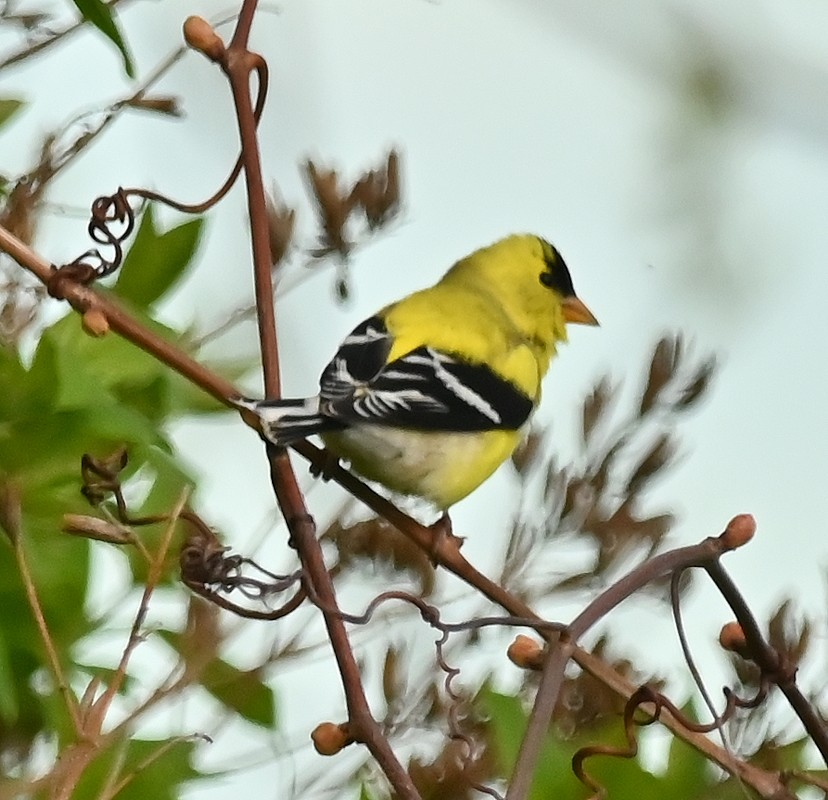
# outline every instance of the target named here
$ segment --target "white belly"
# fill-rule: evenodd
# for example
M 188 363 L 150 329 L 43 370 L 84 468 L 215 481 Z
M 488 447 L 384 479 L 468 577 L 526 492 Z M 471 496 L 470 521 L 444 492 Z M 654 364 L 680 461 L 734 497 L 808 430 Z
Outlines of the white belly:
M 365 424 L 352 426 L 345 430 L 324 434 L 325 443 L 337 455 L 350 461 L 353 469 L 368 479 L 380 482 L 395 492 L 423 497 L 444 509 L 463 498 L 487 478 L 512 451 L 520 437 L 516 431 L 460 432 L 442 432 L 410 431 L 392 427 Z

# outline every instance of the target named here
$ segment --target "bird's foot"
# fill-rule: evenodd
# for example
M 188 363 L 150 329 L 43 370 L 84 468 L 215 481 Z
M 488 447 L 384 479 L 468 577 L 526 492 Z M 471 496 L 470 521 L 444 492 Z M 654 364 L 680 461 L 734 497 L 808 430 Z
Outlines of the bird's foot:
M 309 470 L 312 476 L 316 478 L 320 478 L 327 483 L 333 477 L 333 472 L 339 465 L 339 457 L 326 448 L 323 452 L 323 457 L 319 464 L 311 464 Z
M 454 534 L 451 520 L 447 512 L 444 512 L 442 516 L 434 523 L 428 527 L 432 534 L 432 541 L 429 550 L 429 554 L 432 564 L 436 566 L 440 561 L 444 560 L 442 556 L 448 550 L 458 551 L 462 546 L 466 537 L 461 537 Z

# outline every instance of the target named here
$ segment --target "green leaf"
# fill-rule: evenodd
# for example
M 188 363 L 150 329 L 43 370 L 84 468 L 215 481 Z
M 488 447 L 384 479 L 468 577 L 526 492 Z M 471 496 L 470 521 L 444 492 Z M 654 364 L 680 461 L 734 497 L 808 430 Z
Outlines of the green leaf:
M 197 218 L 162 233 L 156 227 L 152 206 L 148 206 L 144 213 L 137 235 L 119 271 L 119 277 L 114 289 L 119 296 L 142 308 L 146 308 L 167 292 L 183 275 L 195 254 L 203 225 L 203 218 Z
M 105 787 L 111 787 L 112 775 L 126 781 L 126 785 L 117 793 L 118 800 L 175 800 L 182 795 L 182 787 L 192 780 L 202 777 L 192 766 L 195 744 L 190 740 L 151 741 L 134 739 L 129 739 L 112 745 L 89 765 L 72 795 L 73 800 L 92 800 L 101 796 Z
M 609 797 L 633 797 L 637 800 L 662 800 L 666 797 L 696 798 L 705 786 L 705 771 L 693 757 L 672 764 L 677 776 L 660 777 L 647 772 L 636 758 L 596 756 L 586 760 L 585 769 L 602 786 L 607 787 Z M 599 724 L 592 725 L 569 738 L 558 738 L 551 732 L 544 741 L 529 797 L 533 800 L 547 800 L 551 798 L 573 798 L 585 796 L 585 789 L 572 770 L 572 757 L 582 746 L 598 744 L 625 747 L 626 741 L 620 719 L 610 718 Z M 477 699 L 488 719 L 488 735 L 497 756 L 498 771 L 506 778 L 511 774 L 526 727 L 527 719 L 520 698 L 497 693 L 485 686 Z M 687 781 L 677 788 L 680 779 Z
M 25 104 L 22 100 L 14 98 L 0 98 L 0 127 L 4 126 L 20 109 Z
M 704 755 L 675 736 L 671 742 L 666 768 L 662 777 L 662 788 L 666 796 L 684 796 L 688 798 L 705 796 L 702 791 L 711 789 L 716 780 Z M 698 716 L 692 704 L 688 703 L 680 710 L 688 719 L 698 723 Z
M 268 728 L 274 727 L 276 722 L 275 707 L 275 700 L 272 689 L 262 682 L 261 675 L 258 670 L 242 671 L 219 658 L 209 664 L 202 673 L 200 682 L 217 700 L 249 721 Z
M 152 485 L 145 499 L 135 511 L 136 514 L 147 515 L 170 512 L 179 500 L 185 488 L 194 487 L 194 480 L 179 461 L 159 447 L 153 446 L 148 448 L 136 448 L 135 457 L 146 467 L 141 477 L 143 481 L 152 480 Z
M 506 775 L 510 774 L 514 766 L 527 723 L 526 715 L 517 697 L 499 693 L 484 686 L 478 699 L 485 715 L 490 719 L 489 734 L 498 757 L 498 767 L 502 774 Z
M 263 682 L 261 670 L 241 670 L 221 659 L 215 658 L 200 669 L 198 682 L 219 702 L 252 723 L 273 729 L 276 724 L 275 699 L 273 690 Z M 174 632 L 161 630 L 158 634 L 177 652 L 182 653 L 184 647 L 182 635 Z
M 113 42 L 120 51 L 122 55 L 125 73 L 131 78 L 135 78 L 134 66 L 126 45 L 115 20 L 110 5 L 100 0 L 72 0 L 81 13 L 83 19 L 96 27 L 108 38 Z
M 0 722 L 9 729 L 14 724 L 19 714 L 17 691 L 12 663 L 13 654 L 5 641 L 2 628 L 0 626 Z
M 139 484 L 149 484 L 149 490 L 144 500 L 139 505 L 133 504 L 130 509 L 134 516 L 146 516 L 158 514 L 170 514 L 185 492 L 192 490 L 193 481 L 184 468 L 176 459 L 157 446 L 146 447 L 136 446 L 130 450 L 130 463 L 140 464 L 141 468 L 135 477 Z M 158 524 L 142 527 L 140 535 L 146 547 L 151 551 L 156 551 L 168 523 L 163 522 Z M 141 583 L 146 581 L 148 567 L 147 563 L 136 550 L 131 548 L 125 551 L 135 582 Z M 177 581 L 179 576 L 178 559 L 171 553 L 167 560 L 161 576 L 163 581 Z
M 133 344 L 112 333 L 98 340 L 83 332 L 79 316 L 72 314 L 48 328 L 38 349 L 38 358 L 45 342 L 51 342 L 57 350 L 57 362 L 48 375 L 47 381 L 59 383 L 59 388 L 52 388 L 53 404 L 59 408 L 78 408 L 114 400 L 141 413 L 150 421 L 161 423 L 171 412 L 185 413 L 200 395 L 197 411 L 218 411 L 222 408 L 218 403 L 206 404 L 203 391 L 192 388 L 182 389 L 184 381 L 163 364 Z M 143 324 L 165 340 L 176 341 L 176 333 L 157 323 L 145 311 L 135 310 L 133 315 Z M 0 385 L 3 385 L 2 362 L 0 358 Z M 0 394 L 0 412 L 4 400 Z
M 133 344 L 112 333 L 98 340 L 83 332 L 79 315 L 69 314 L 47 329 L 39 345 L 35 358 L 38 368 L 35 372 L 41 385 L 38 391 L 33 391 L 30 375 L 29 387 L 23 392 L 26 373 L 16 359 L 4 359 L 4 351 L 0 349 L 0 409 L 0 443 L 3 439 L 3 419 L 16 416 L 37 400 L 39 413 L 50 413 L 55 409 L 77 409 L 114 401 L 140 412 L 150 421 L 161 423 L 170 415 L 187 413 L 210 414 L 226 411 L 225 407 L 203 391 Z M 230 360 L 205 362 L 206 366 L 233 382 L 252 368 L 252 360 Z M 187 340 L 155 321 L 145 311 L 135 310 L 134 315 L 140 322 L 161 337 L 189 350 Z M 53 363 L 40 365 L 40 360 L 45 361 L 47 345 L 54 346 Z
M 168 388 L 169 392 L 168 398 L 171 413 L 182 413 L 203 415 L 227 412 L 227 407 L 209 395 L 202 389 L 176 373 L 171 375 Z M 232 359 L 199 359 L 204 366 L 233 383 L 238 381 L 256 367 L 258 362 L 253 358 L 236 357 Z
M 477 699 L 489 720 L 488 733 L 494 747 L 500 774 L 507 778 L 512 772 L 527 725 L 527 717 L 520 698 L 496 692 L 485 686 Z M 572 772 L 571 759 L 574 749 L 574 742 L 560 743 L 550 736 L 545 740 L 534 778 L 530 799 L 537 800 L 553 797 L 567 798 L 581 796 L 583 790 Z
M 26 623 L 31 616 L 31 610 L 20 597 L 24 592 L 19 588 L 17 597 L 12 597 L 12 603 L 3 607 L 3 613 L 0 617 L 0 648 L 3 652 L 0 661 L 0 692 L 2 696 L 2 714 L 0 718 L 1 738 L 4 752 L 8 752 L 12 741 L 9 737 L 10 731 L 13 737 L 13 748 L 22 754 L 31 746 L 44 724 L 43 696 L 41 692 L 34 690 L 35 675 L 43 669 L 43 656 L 35 652 L 32 643 L 38 641 L 36 626 Z M 13 628 L 15 623 L 19 624 L 32 641 L 20 641 L 20 634 Z M 12 614 L 12 619 L 4 618 Z M 0 562 L 4 557 L 0 553 Z M 11 594 L 3 591 L 7 597 Z

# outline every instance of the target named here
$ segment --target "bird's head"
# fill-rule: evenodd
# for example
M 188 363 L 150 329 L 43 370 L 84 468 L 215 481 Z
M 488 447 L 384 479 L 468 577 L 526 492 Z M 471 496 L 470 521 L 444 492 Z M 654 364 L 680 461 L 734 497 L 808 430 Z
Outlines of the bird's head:
M 525 337 L 551 356 L 557 342 L 566 340 L 566 324 L 598 325 L 598 321 L 587 307 L 576 295 L 568 267 L 555 247 L 541 237 L 525 234 L 510 236 L 476 252 L 456 264 L 449 274 L 464 281 L 474 281 L 483 290 L 494 294 L 506 312 Z

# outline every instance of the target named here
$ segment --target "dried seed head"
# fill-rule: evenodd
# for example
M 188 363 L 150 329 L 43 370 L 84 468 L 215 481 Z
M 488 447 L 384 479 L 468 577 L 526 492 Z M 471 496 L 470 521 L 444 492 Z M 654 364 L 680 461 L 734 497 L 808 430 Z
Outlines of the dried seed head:
M 680 360 L 681 346 L 680 340 L 676 337 L 664 337 L 658 343 L 654 351 L 651 361 L 648 378 L 640 403 L 639 415 L 643 416 L 656 404 L 662 391 L 670 381 L 676 372 Z
M 347 730 L 347 723 L 337 724 L 330 722 L 326 722 L 318 724 L 311 734 L 312 741 L 317 752 L 322 755 L 331 756 L 336 754 L 353 741 Z
M 386 652 L 383 665 L 382 678 L 382 687 L 384 698 L 389 705 L 396 703 L 403 697 L 405 690 L 405 681 L 402 672 L 401 664 L 403 660 L 403 652 L 391 645 Z
M 39 180 L 32 180 L 28 177 L 18 181 L 7 193 L 3 207 L 0 213 L 0 225 L 23 242 L 30 245 L 34 239 L 41 200 L 43 183 Z
M 337 251 L 343 258 L 347 258 L 354 244 L 348 240 L 345 225 L 353 207 L 353 201 L 346 190 L 340 187 L 339 176 L 336 170 L 321 169 L 311 159 L 305 163 L 305 173 L 313 196 L 316 202 L 319 220 L 320 231 L 319 238 L 321 247 L 311 253 L 317 257 L 323 257 Z
M 385 196 L 388 208 L 396 209 L 399 204 L 401 199 L 400 182 L 400 156 L 397 150 L 390 150 L 386 161 L 385 172 L 386 181 Z
M 543 440 L 543 432 L 539 430 L 532 430 L 526 437 L 516 448 L 511 457 L 511 461 L 518 474 L 522 475 L 526 475 L 532 467 L 537 462 Z
M 380 169 L 366 171 L 352 188 L 348 202 L 351 207 L 360 206 L 363 210 L 370 229 L 376 230 L 395 215 L 399 209 L 400 199 L 399 156 L 396 151 L 390 150 L 385 163 Z
M 275 194 L 266 196 L 266 203 L 272 267 L 276 267 L 280 265 L 290 247 L 294 232 L 296 215 L 296 211 L 283 203 Z
M 604 415 L 613 396 L 613 388 L 608 378 L 605 376 L 596 384 L 591 393 L 586 396 L 582 411 L 582 439 L 585 445 L 589 445 L 592 434 L 598 422 Z
M 193 15 L 187 18 L 183 26 L 183 36 L 188 46 L 200 52 L 212 61 L 217 62 L 223 58 L 225 53 L 225 47 L 223 42 L 209 23 L 201 17 Z
M 373 518 L 343 526 L 340 520 L 334 520 L 322 535 L 322 539 L 333 544 L 336 548 L 341 568 L 347 570 L 355 564 L 368 561 L 376 568 L 390 568 L 400 571 L 405 571 L 419 582 L 419 593 L 425 597 L 434 590 L 435 576 L 435 569 L 427 553 L 415 545 L 391 524 L 381 518 Z
M 688 408 L 694 404 L 707 390 L 716 367 L 716 362 L 715 358 L 709 358 L 702 364 L 689 382 L 683 388 L 677 401 L 677 405 L 682 408 Z
M 640 493 L 642 489 L 647 483 L 654 476 L 674 458 L 676 447 L 669 432 L 658 436 L 633 472 L 628 482 L 626 491 L 628 495 Z

